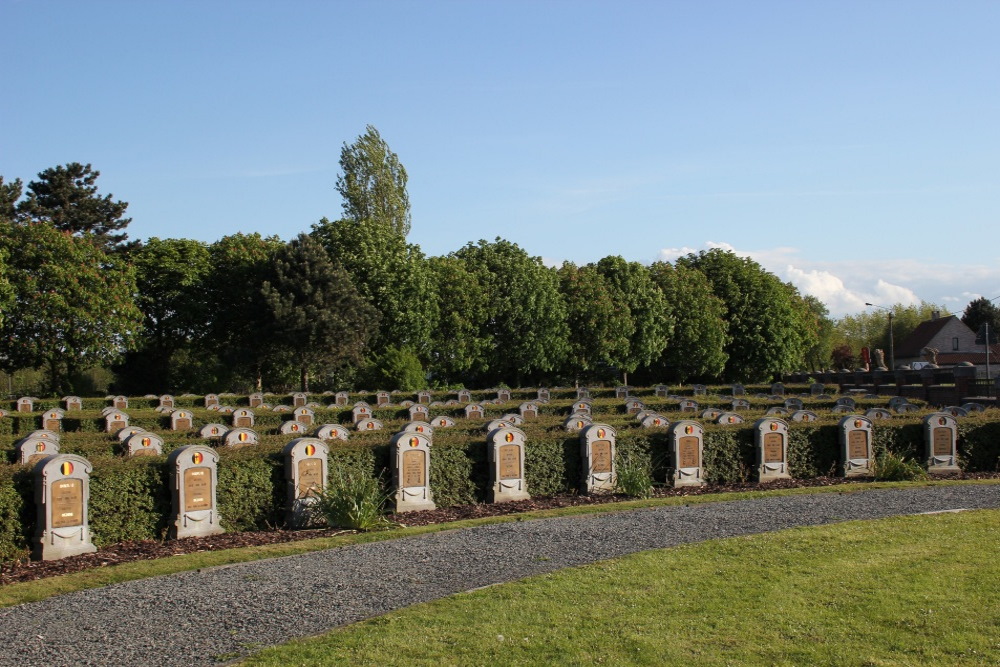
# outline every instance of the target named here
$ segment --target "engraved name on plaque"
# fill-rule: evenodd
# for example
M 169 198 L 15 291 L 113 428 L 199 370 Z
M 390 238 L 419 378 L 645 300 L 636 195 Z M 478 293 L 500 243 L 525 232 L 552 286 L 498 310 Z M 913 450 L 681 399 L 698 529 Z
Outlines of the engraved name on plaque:
M 425 484 L 424 470 L 425 464 L 425 452 L 417 450 L 403 452 L 403 487 L 419 487 Z
M 89 476 L 93 466 L 85 459 L 76 455 L 56 454 L 37 461 L 33 470 L 37 521 L 33 544 L 33 556 L 43 560 L 53 560 L 96 551 L 91 539 L 88 514 L 89 494 Z
M 701 486 L 705 484 L 703 477 L 702 461 L 703 457 L 703 428 L 700 423 L 690 420 L 682 420 L 670 425 L 668 432 L 670 436 L 673 472 L 671 476 L 674 487 L 695 486 Z
M 524 476 L 526 435 L 514 425 L 505 424 L 489 431 L 487 437 L 488 458 L 490 463 L 491 486 L 488 501 L 494 503 L 528 499 L 530 498 Z
M 391 441 L 394 453 L 393 480 L 395 491 L 395 512 L 415 511 L 436 508 L 430 486 L 430 458 L 431 434 L 412 431 L 403 431 L 395 434 Z
M 844 477 L 867 476 L 872 475 L 872 421 L 867 416 L 852 414 L 841 418 L 838 425 L 838 436 L 844 464 Z
M 949 473 L 960 472 L 957 453 L 957 422 L 953 415 L 938 411 L 923 418 L 925 446 L 927 454 L 926 462 L 928 473 Z
M 788 468 L 788 424 L 784 420 L 773 417 L 766 417 L 756 421 L 754 425 L 754 433 L 756 449 L 756 465 L 758 476 L 758 481 L 763 482 L 779 479 L 787 479 L 791 477 Z
M 214 449 L 200 445 L 192 445 L 173 450 L 167 458 L 171 476 L 172 500 L 174 518 L 169 528 L 169 534 L 171 538 L 214 535 L 224 532 L 221 526 L 216 501 L 218 453 Z
M 316 514 L 315 509 L 318 495 L 326 488 L 328 477 L 328 458 L 329 447 L 320 438 L 304 437 L 292 440 L 283 449 L 285 461 L 285 476 L 287 487 L 287 519 L 290 526 L 297 527 L 308 527 L 321 524 L 321 517 Z
M 606 424 L 589 424 L 580 430 L 581 454 L 582 491 L 587 494 L 596 493 L 614 492 L 616 485 L 615 454 L 616 433 L 613 428 Z

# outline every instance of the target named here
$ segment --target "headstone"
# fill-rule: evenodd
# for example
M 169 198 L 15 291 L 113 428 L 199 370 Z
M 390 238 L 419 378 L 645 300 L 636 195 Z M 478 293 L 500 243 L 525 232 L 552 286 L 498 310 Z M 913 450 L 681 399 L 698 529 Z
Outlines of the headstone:
M 82 399 L 77 396 L 67 396 L 62 399 L 65 407 L 65 411 L 75 411 L 82 410 Z
M 230 429 L 221 423 L 208 423 L 199 430 L 199 436 L 204 439 L 217 439 L 222 437 Z
M 974 402 L 970 402 L 962 405 L 961 407 L 966 410 L 967 414 L 980 413 L 984 412 L 985 408 L 982 404 Z
M 372 417 L 371 409 L 366 405 L 360 405 L 353 408 L 352 413 L 352 419 L 355 423 Z
M 228 430 L 223 437 L 223 444 L 228 447 L 237 448 L 247 446 L 259 444 L 259 436 L 255 431 L 249 428 L 238 427 Z
M 95 552 L 89 528 L 89 476 L 93 468 L 90 462 L 80 456 L 69 454 L 58 454 L 40 459 L 34 466 L 34 496 L 37 512 L 33 554 L 35 558 L 43 560 L 55 560 L 76 555 Z
M 537 392 L 537 398 L 540 400 L 549 400 L 550 396 L 549 390 L 545 388 L 540 388 Z
M 869 419 L 873 420 L 880 419 L 890 419 L 892 415 L 889 411 L 881 408 L 873 408 L 866 411 L 865 416 Z
M 270 410 L 274 413 L 285 413 L 290 412 L 294 409 L 288 405 L 280 404 L 275 406 Z
M 693 400 L 689 399 L 684 399 L 680 401 L 678 409 L 683 412 L 694 412 L 698 410 L 699 406 L 697 402 Z
M 37 400 L 32 397 L 22 397 L 17 400 L 16 404 L 17 406 L 17 412 L 24 413 L 28 413 L 34 411 L 34 401 Z
M 733 384 L 731 389 L 733 397 L 741 396 L 745 396 L 746 392 L 745 387 L 741 384 Z
M 349 396 L 348 392 L 339 392 L 335 394 L 335 401 L 334 401 L 337 406 L 344 406 L 348 405 L 349 401 Z
M 648 414 L 640 422 L 643 428 L 662 428 L 669 425 L 669 420 L 658 414 Z
M 147 431 L 140 427 L 127 427 L 116 431 L 115 436 L 120 443 L 124 443 L 128 438 L 137 433 L 142 433 Z
M 128 401 L 127 397 L 119 395 L 115 397 L 112 401 L 112 406 L 117 410 L 122 411 L 127 410 L 128 406 Z
M 183 409 L 177 409 L 170 413 L 171 425 L 171 429 L 174 431 L 182 431 L 191 430 L 193 427 L 193 414 L 191 411 Z
M 174 539 L 189 537 L 201 537 L 223 533 L 216 502 L 218 453 L 214 449 L 201 445 L 190 445 L 173 450 L 167 459 L 171 480 L 173 519 L 169 528 L 169 538 Z
M 321 439 L 304 437 L 292 440 L 283 449 L 285 464 L 285 477 L 287 485 L 287 520 L 289 525 L 298 528 L 305 527 L 318 523 L 313 510 L 319 494 L 326 489 L 328 478 L 328 447 Z
M 436 416 L 431 419 L 430 422 L 432 425 L 438 428 L 446 428 L 455 426 L 455 422 L 452 418 L 445 416 Z
M 947 413 L 954 417 L 968 417 L 968 412 L 964 408 L 957 406 L 946 406 L 939 411 Z
M 175 408 L 174 402 L 175 404 L 174 397 L 171 395 L 165 394 L 158 397 L 159 407 L 170 408 Z
M 429 421 L 429 410 L 428 406 L 421 404 L 414 404 L 409 409 L 409 416 L 411 421 L 418 420 L 425 421 Z
M 381 430 L 383 426 L 382 422 L 373 418 L 359 420 L 355 425 L 356 431 L 366 431 Z
M 577 399 L 587 399 L 591 398 L 591 393 L 589 387 L 577 387 L 576 395 Z
M 433 440 L 434 431 L 433 427 L 425 421 L 411 421 L 407 423 L 402 427 L 401 432 L 414 432 L 426 435 Z
M 633 415 L 637 414 L 641 411 L 646 407 L 644 403 L 640 400 L 633 398 L 629 398 L 625 403 L 625 407 L 627 414 Z
M 300 407 L 304 407 L 308 401 L 308 397 L 306 393 L 302 392 L 297 392 L 292 394 L 292 408 Z
M 790 420 L 797 422 L 811 422 L 818 419 L 818 415 L 812 411 L 804 410 L 797 410 L 790 415 Z
M 500 417 L 504 420 L 508 422 L 514 426 L 518 426 L 522 425 L 524 421 L 519 414 L 512 413 L 508 413 Z
M 525 445 L 526 437 L 523 431 L 515 427 L 504 427 L 489 432 L 487 439 L 488 456 L 491 474 L 491 488 L 488 502 L 496 503 L 530 499 L 525 478 Z
M 706 385 L 702 384 L 694 384 L 692 387 L 692 392 L 694 396 L 702 396 L 707 395 L 707 389 Z
M 926 460 L 927 469 L 929 473 L 955 473 L 960 472 L 957 454 L 957 421 L 952 415 L 936 412 L 924 417 L 923 421 L 925 442 L 927 455 Z
M 415 405 L 414 401 L 409 400 L 405 400 L 399 403 L 400 407 L 408 409 L 414 405 Z
M 821 383 L 812 383 L 810 386 L 810 396 L 817 397 L 825 393 L 825 386 Z
M 723 412 L 724 411 L 714 408 L 705 408 L 700 414 L 700 418 L 710 421 L 716 421 Z
M 252 428 L 255 424 L 255 416 L 252 410 L 245 408 L 241 408 L 234 411 L 232 415 L 232 424 L 234 428 Z
M 141 432 L 132 435 L 124 441 L 124 451 L 127 456 L 157 456 L 162 454 L 163 440 L 159 435 L 147 432 Z
M 718 424 L 722 424 L 726 425 L 743 423 L 744 419 L 738 414 L 730 412 L 723 412 L 717 417 L 716 422 Z
M 779 396 L 784 396 L 785 392 L 785 388 L 783 384 L 779 382 L 771 385 L 771 389 L 770 390 L 772 395 Z
M 258 392 L 250 394 L 248 398 L 249 402 L 249 406 L 251 409 L 258 408 L 264 403 L 264 397 L 263 393 Z
M 756 421 L 754 427 L 757 473 L 759 482 L 765 482 L 780 479 L 791 479 L 788 470 L 788 424 L 782 419 L 766 417 Z
M 479 404 L 470 404 L 465 407 L 465 417 L 468 419 L 483 419 L 485 412 L 483 406 Z
M 790 410 L 799 410 L 803 409 L 803 401 L 798 398 L 786 398 L 783 403 L 784 407 Z
M 619 386 L 615 388 L 615 398 L 621 399 L 628 398 L 629 394 L 629 387 L 625 386 Z
M 376 394 L 376 407 L 388 406 L 390 403 L 391 397 L 389 392 L 382 391 L 377 393 Z
M 59 442 L 57 439 L 33 436 L 28 436 L 15 443 L 15 448 L 17 459 L 20 464 L 34 465 L 40 460 L 59 453 Z
M 339 424 L 331 424 L 327 423 L 320 426 L 315 432 L 315 437 L 324 440 L 349 440 L 349 431 Z
M 731 410 L 743 409 L 747 409 L 751 408 L 750 403 L 747 399 L 740 398 L 731 400 Z
M 586 398 L 584 399 L 578 399 L 571 407 L 571 413 L 581 413 L 591 415 L 592 413 L 592 401 Z
M 899 405 L 896 409 L 896 412 L 902 414 L 916 412 L 920 411 L 920 407 L 916 405 L 908 403 Z
M 769 416 L 786 416 L 790 413 L 786 408 L 775 406 L 768 409 L 765 414 Z
M 908 404 L 909 402 L 907 398 L 900 396 L 894 396 L 889 399 L 888 405 L 891 410 L 897 410 L 900 406 Z
M 511 393 L 509 389 L 499 389 L 497 392 L 497 396 L 496 400 L 501 403 L 509 402 L 511 399 Z
M 432 392 L 425 390 L 418 392 L 417 397 L 417 401 L 422 404 L 429 405 L 432 401 Z
M 293 412 L 293 416 L 294 420 L 305 426 L 312 426 L 315 420 L 315 413 L 311 408 L 303 406 L 296 408 Z
M 207 394 L 204 398 L 204 404 L 205 408 L 209 408 L 213 406 L 218 406 L 220 403 L 219 398 L 217 394 Z
M 654 392 L 656 397 L 667 397 L 669 393 L 669 387 L 666 385 L 656 385 Z
M 873 449 L 873 428 L 871 420 L 863 416 L 857 415 L 849 415 L 842 418 L 838 424 L 838 432 L 842 458 L 844 462 L 844 477 L 868 476 L 872 475 Z
M 423 434 L 411 432 L 401 432 L 392 437 L 391 443 L 394 453 L 393 480 L 395 491 L 395 509 L 397 513 L 410 511 L 431 510 L 436 508 L 434 503 L 429 481 L 430 473 L 430 455 L 431 441 L 429 437 Z
M 487 423 L 483 428 L 484 431 L 488 433 L 499 428 L 511 427 L 515 425 L 503 419 L 494 419 Z
M 471 403 L 471 391 L 463 389 L 457 393 L 457 400 L 461 403 Z
M 615 464 L 616 432 L 611 426 L 604 424 L 591 424 L 584 427 L 580 432 L 582 475 L 581 491 L 585 494 L 604 493 L 613 493 L 616 488 L 616 469 Z
M 285 435 L 295 434 L 298 435 L 305 435 L 307 432 L 307 427 L 301 422 L 294 419 L 292 420 L 282 422 L 279 427 L 279 433 Z
M 521 418 L 525 421 L 534 421 L 538 415 L 538 405 L 531 402 L 524 402 L 519 407 L 519 411 Z
M 856 403 L 854 399 L 848 396 L 844 396 L 837 399 L 834 405 L 842 406 L 846 407 L 852 410 L 856 409 Z
M 105 427 L 106 433 L 114 433 L 129 426 L 129 417 L 126 413 L 119 411 L 111 411 L 105 418 L 106 423 Z
M 577 432 L 582 430 L 593 423 L 589 414 L 579 413 L 574 413 L 567 418 L 564 422 L 564 429 L 569 432 Z
M 675 488 L 690 486 L 701 486 L 705 485 L 703 466 L 703 427 L 697 422 L 689 420 L 683 420 L 672 424 L 669 431 L 672 462 L 671 467 L 673 471 L 671 479 Z
M 42 418 L 42 429 L 49 430 L 55 432 L 61 431 L 61 424 L 65 413 L 62 409 L 54 408 L 44 412 Z

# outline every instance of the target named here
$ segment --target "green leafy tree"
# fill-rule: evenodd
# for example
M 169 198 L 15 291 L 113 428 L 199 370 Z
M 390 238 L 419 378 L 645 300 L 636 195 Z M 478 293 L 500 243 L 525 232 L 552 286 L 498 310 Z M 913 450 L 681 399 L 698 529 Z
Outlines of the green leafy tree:
M 407 243 L 404 236 L 393 228 L 373 219 L 347 219 L 332 221 L 325 218 L 312 227 L 311 235 L 321 243 L 332 258 L 339 262 L 350 275 L 354 284 L 367 301 L 381 313 L 381 324 L 369 346 L 376 356 L 390 347 L 408 347 L 425 359 L 429 353 L 429 344 L 438 316 L 434 277 L 419 246 Z
M 676 264 L 701 271 L 711 283 L 713 294 L 720 299 L 726 308 L 725 318 L 729 325 L 729 341 L 725 350 L 728 357 L 724 375 L 726 380 L 746 382 L 770 380 L 800 364 L 805 344 L 801 321 L 793 301 L 794 292 L 779 279 L 752 260 L 721 249 L 714 249 L 678 258 Z
M 669 305 L 660 289 L 653 281 L 648 268 L 637 262 L 628 262 L 618 255 L 602 258 L 594 267 L 606 280 L 614 301 L 624 312 L 624 321 L 629 323 L 626 330 L 628 345 L 624 353 L 612 358 L 613 364 L 624 373 L 624 383 L 628 382 L 627 375 L 641 366 L 647 366 L 662 355 L 673 327 Z
M 564 372 L 568 377 L 581 378 L 591 378 L 607 372 L 622 358 L 628 354 L 630 345 L 629 332 L 634 329 L 628 309 L 617 301 L 605 277 L 592 265 L 580 267 L 566 261 L 558 271 L 560 292 L 566 305 L 568 330 L 568 352 Z
M 410 204 L 406 188 L 407 174 L 397 155 L 392 151 L 374 126 L 368 125 L 365 133 L 359 136 L 353 144 L 343 144 L 340 160 L 342 172 L 338 177 L 336 187 L 344 199 L 343 206 L 345 218 L 353 221 L 372 220 L 385 224 L 404 238 L 409 234 L 411 221 Z
M 20 178 L 8 183 L 4 183 L 4 178 L 0 175 L 0 221 L 14 222 L 17 216 L 17 203 L 21 198 L 23 190 L 23 185 Z
M 361 375 L 362 386 L 387 390 L 419 391 L 427 387 L 425 372 L 421 363 L 415 352 L 408 348 L 398 348 L 391 346 L 367 364 Z
M 989 324 L 991 334 L 995 332 L 1000 337 L 1000 309 L 990 300 L 984 297 L 981 297 L 970 302 L 966 307 L 961 318 L 962 322 L 974 331 L 978 331 L 983 324 Z
M 431 331 L 428 358 L 428 368 L 439 384 L 447 385 L 457 381 L 472 382 L 471 371 L 487 366 L 486 355 L 492 343 L 486 329 L 489 316 L 489 304 L 484 285 L 480 283 L 479 274 L 468 269 L 465 262 L 455 256 L 431 257 L 427 262 L 433 279 L 435 304 L 438 314 L 437 326 Z
M 888 313 L 884 310 L 879 309 L 845 316 L 835 321 L 834 329 L 834 346 L 850 348 L 852 354 L 859 357 L 862 347 L 868 347 L 871 351 L 882 348 L 886 354 L 886 362 L 889 363 L 890 333 Z M 898 347 L 916 328 L 923 321 L 930 320 L 935 312 L 947 315 L 947 310 L 930 302 L 923 302 L 915 305 L 896 304 L 889 309 L 893 315 L 892 335 L 894 347 Z
M 689 267 L 656 261 L 650 268 L 651 277 L 661 290 L 673 313 L 673 330 L 669 343 L 658 361 L 653 366 L 653 371 L 664 374 L 665 378 L 673 378 L 680 382 L 685 382 L 692 378 L 711 380 L 723 373 L 727 358 L 725 350 L 728 340 L 728 327 L 725 317 L 726 307 L 712 292 L 712 286 L 703 273 Z
M 100 196 L 97 192 L 96 181 L 101 172 L 92 169 L 91 164 L 83 165 L 76 162 L 43 170 L 38 175 L 38 180 L 30 182 L 27 187 L 27 197 L 18 204 L 18 212 L 36 222 L 46 222 L 59 230 L 68 232 L 76 236 L 90 235 L 96 239 L 106 252 L 122 248 L 127 238 L 125 229 L 132 219 L 123 217 L 128 206 L 126 202 L 113 200 L 113 195 Z
M 142 315 L 134 303 L 136 286 L 134 270 L 119 256 L 106 254 L 95 239 L 88 235 L 77 237 L 48 223 L 34 223 L 16 225 L 4 224 L 1 243 L 8 256 L 8 270 L 15 297 L 0 330 L 0 361 L 7 372 L 30 368 L 46 368 L 50 391 L 53 395 L 72 390 L 71 380 L 82 366 L 106 365 L 118 360 L 124 351 L 134 347 L 142 322 Z
M 219 386 L 234 389 L 251 387 L 258 391 L 262 390 L 265 372 L 277 376 L 281 367 L 277 366 L 272 352 L 261 340 L 261 329 L 265 326 L 264 315 L 265 311 L 261 289 L 268 267 L 276 253 L 285 245 L 279 238 L 239 233 L 219 239 L 209 247 L 210 271 L 204 282 L 207 330 L 203 345 L 218 357 L 225 374 L 219 377 Z
M 205 293 L 205 281 L 211 271 L 210 253 L 206 243 L 188 239 L 160 239 L 153 236 L 128 254 L 135 269 L 138 289 L 137 305 L 144 314 L 144 325 L 138 350 L 129 353 L 118 371 L 122 391 L 139 394 L 173 391 L 181 387 L 188 388 L 197 383 L 197 377 L 191 373 L 192 368 L 200 368 L 201 339 L 206 333 L 208 314 Z
M 806 335 L 806 347 L 803 361 L 811 371 L 819 371 L 828 368 L 831 363 L 834 344 L 834 322 L 829 316 L 829 312 L 825 305 L 817 298 L 811 295 L 805 295 L 799 301 L 799 314 L 803 324 L 803 329 Z
M 355 289 L 348 274 L 331 260 L 323 246 L 308 234 L 302 234 L 276 253 L 261 290 L 266 308 L 266 339 L 262 344 L 287 357 L 300 371 L 301 391 L 309 392 L 310 374 L 323 374 L 349 363 L 360 364 L 365 344 L 377 327 L 378 313 Z
M 568 330 L 565 305 L 558 291 L 558 277 L 555 271 L 545 267 L 539 257 L 532 257 L 514 243 L 498 238 L 492 243 L 482 240 L 476 245 L 469 243 L 452 255 L 464 262 L 467 270 L 475 275 L 478 283 L 483 286 L 486 297 L 488 316 L 478 336 L 491 341 L 479 370 L 485 379 L 522 385 L 525 378 L 558 369 L 568 350 Z
M 0 176 L 0 229 L 8 230 L 15 221 L 16 217 L 16 202 L 21 197 L 22 185 L 20 180 L 5 184 L 2 176 Z M 7 245 L 0 243 L 0 326 L 2 326 L 6 313 L 12 305 L 14 298 L 14 291 L 8 277 L 8 262 L 10 255 L 10 250 Z

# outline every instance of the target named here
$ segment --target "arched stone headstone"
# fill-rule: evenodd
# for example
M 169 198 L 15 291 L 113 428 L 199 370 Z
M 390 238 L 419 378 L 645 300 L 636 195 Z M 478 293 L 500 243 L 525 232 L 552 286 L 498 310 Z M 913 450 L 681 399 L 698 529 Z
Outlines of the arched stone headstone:
M 629 398 L 625 403 L 625 409 L 627 414 L 634 415 L 638 413 L 646 408 L 645 404 L 641 400 L 634 398 Z
M 580 435 L 582 467 L 582 492 L 586 494 L 609 492 L 614 492 L 616 485 L 616 463 L 615 459 L 616 439 L 616 431 L 607 424 L 590 424 L 581 430 Z
M 357 431 L 364 431 L 381 430 L 383 426 L 382 422 L 376 419 L 371 418 L 367 419 L 363 419 L 357 422 L 355 426 Z
M 157 434 L 146 432 L 141 432 L 132 435 L 124 441 L 124 449 L 126 456 L 157 456 L 162 454 L 163 444 L 163 439 Z
M 297 407 L 293 412 L 293 416 L 294 420 L 305 426 L 312 426 L 315 420 L 315 412 L 309 407 L 301 406 L 303 407 Z
M 410 421 L 403 426 L 400 432 L 412 432 L 424 434 L 433 441 L 434 429 L 427 421 L 418 420 L 416 421 Z
M 82 410 L 82 399 L 78 396 L 65 396 L 62 400 L 66 411 L 75 411 Z
M 349 440 L 349 434 L 348 430 L 339 424 L 324 424 L 315 431 L 315 437 L 324 440 Z
M 159 396 L 159 406 L 166 408 L 175 408 L 175 401 L 173 396 L 168 394 L 163 395 Z
M 976 413 L 980 413 L 984 412 L 985 408 L 982 404 L 974 402 L 970 402 L 962 405 L 961 407 L 969 414 Z
M 372 417 L 372 413 L 370 407 L 366 405 L 356 405 L 352 411 L 352 418 L 355 423 Z
M 216 502 L 218 453 L 214 449 L 201 445 L 192 445 L 179 448 L 171 452 L 167 460 L 171 479 L 173 518 L 168 532 L 171 539 L 219 534 L 224 532 L 221 524 Z
M 431 439 L 423 434 L 412 432 L 401 432 L 392 437 L 391 443 L 394 453 L 393 480 L 395 491 L 395 509 L 397 513 L 410 511 L 431 510 L 436 508 L 429 483 Z
M 421 404 L 415 404 L 409 407 L 409 417 L 411 421 L 428 421 L 429 417 L 429 410 L 428 406 Z
M 491 474 L 491 486 L 489 502 L 496 503 L 530 499 L 525 478 L 525 445 L 526 437 L 523 431 L 515 427 L 502 427 L 489 432 L 487 439 L 488 456 Z
M 803 402 L 801 399 L 792 397 L 794 398 L 788 398 L 784 400 L 783 404 L 785 408 L 793 411 L 803 409 Z
M 249 406 L 252 409 L 259 408 L 265 401 L 263 393 L 258 392 L 250 394 L 248 398 Z
M 538 404 L 531 402 L 520 403 L 519 412 L 523 421 L 532 421 L 538 418 Z
M 906 397 L 898 396 L 894 396 L 889 399 L 888 405 L 890 410 L 897 410 L 901 406 L 910 403 Z
M 17 399 L 16 405 L 18 413 L 29 413 L 34 411 L 34 403 L 37 399 L 33 397 L 22 397 Z
M 789 413 L 787 409 L 782 407 L 774 406 L 767 410 L 765 414 L 769 416 L 787 416 Z
M 292 407 L 295 408 L 300 407 L 304 407 L 308 401 L 308 397 L 306 393 L 302 392 L 297 392 L 292 394 Z
M 215 439 L 222 438 L 229 429 L 230 428 L 220 423 L 208 423 L 199 430 L 199 436 L 204 439 Z
M 656 385 L 654 389 L 654 393 L 656 397 L 667 397 L 669 393 L 669 386 L 660 384 L 662 385 Z
M 128 398 L 124 396 L 120 395 L 116 396 L 112 399 L 112 406 L 115 410 L 122 411 L 127 410 L 128 406 Z
M 924 439 L 926 447 L 926 465 L 929 473 L 951 473 L 960 472 L 957 457 L 957 423 L 954 417 L 946 413 L 938 412 L 923 417 Z
M 40 460 L 59 453 L 59 443 L 58 439 L 45 437 L 39 437 L 36 435 L 30 435 L 15 442 L 15 450 L 17 454 L 17 459 L 21 464 L 34 465 Z
M 565 430 L 571 432 L 577 432 L 582 430 L 593 423 L 589 414 L 579 413 L 572 414 L 565 420 L 563 425 Z
M 183 409 L 177 409 L 170 412 L 171 426 L 171 430 L 176 431 L 185 431 L 193 429 L 193 414 L 191 411 Z
M 287 522 L 294 527 L 305 527 L 319 522 L 313 511 L 319 494 L 325 490 L 328 482 L 328 447 L 321 439 L 304 437 L 294 439 L 282 449 L 285 460 L 285 476 L 287 484 Z
M 480 419 L 484 418 L 485 412 L 484 407 L 480 404 L 471 403 L 465 407 L 465 417 L 468 419 Z
M 746 399 L 741 398 L 737 398 L 732 400 L 730 404 L 732 410 L 744 409 L 748 409 L 751 407 L 750 402 Z
M 699 423 L 691 420 L 681 420 L 671 425 L 669 430 L 673 473 L 671 479 L 675 488 L 690 486 L 701 486 L 705 484 L 703 477 L 703 437 L 704 429 Z
M 881 408 L 873 408 L 866 411 L 865 416 L 871 420 L 882 419 L 889 419 L 893 416 L 889 411 Z
M 245 408 L 240 408 L 233 412 L 231 422 L 234 428 L 253 428 L 255 424 L 255 416 L 252 410 Z
M 146 429 L 140 427 L 132 426 L 121 429 L 115 433 L 115 436 L 120 443 L 124 443 L 128 438 L 137 433 L 141 433 L 146 432 Z
M 42 429 L 58 432 L 62 430 L 61 425 L 65 414 L 63 410 L 58 408 L 55 408 L 44 411 L 42 418 Z
M 549 400 L 550 396 L 550 391 L 546 388 L 539 388 L 537 391 L 537 398 L 540 400 Z
M 349 401 L 349 396 L 348 392 L 337 392 L 335 395 L 335 405 L 340 406 L 344 406 L 348 405 Z
M 699 405 L 696 401 L 689 399 L 684 399 L 679 402 L 678 409 L 683 412 L 695 412 L 699 410 Z
M 218 406 L 220 403 L 219 396 L 216 394 L 207 394 L 204 398 L 204 404 L 205 408 L 210 408 L 214 406 Z
M 744 419 L 738 414 L 730 412 L 721 412 L 715 420 L 717 424 L 729 425 L 734 424 L 740 424 L 744 422 Z
M 259 436 L 255 431 L 249 428 L 239 427 L 228 430 L 223 437 L 223 445 L 235 448 L 247 446 L 259 444 Z
M 505 403 L 511 401 L 511 393 L 509 389 L 499 389 L 497 392 L 496 402 L 501 403 Z
M 34 466 L 34 496 L 37 512 L 33 555 L 40 560 L 55 560 L 79 554 L 96 552 L 89 529 L 89 477 L 93 468 L 91 463 L 82 457 L 70 454 L 57 454 L 40 460 Z
M 279 428 L 279 433 L 286 435 L 295 434 L 304 436 L 307 432 L 307 428 L 303 423 L 293 419 L 293 420 L 282 422 Z
M 703 396 L 707 395 L 707 389 L 706 385 L 700 384 L 694 384 L 692 387 L 692 394 L 695 396 Z
M 810 422 L 818 420 L 818 414 L 808 410 L 797 410 L 790 415 L 790 420 L 797 422 Z
M 756 450 L 756 464 L 759 482 L 764 482 L 780 479 L 789 479 L 790 475 L 788 471 L 788 424 L 782 419 L 765 417 L 756 421 L 754 425 L 754 431 Z
M 455 426 L 455 422 L 452 418 L 445 416 L 436 416 L 431 419 L 430 422 L 434 427 L 441 428 L 446 428 Z
M 856 409 L 856 403 L 854 399 L 848 396 L 844 396 L 837 399 L 834 405 L 848 407 L 849 409 L 854 410 Z
M 733 384 L 731 388 L 732 396 L 736 397 L 739 396 L 745 396 L 746 392 L 745 388 L 742 384 Z
M 381 391 L 376 394 L 376 407 L 389 406 L 391 398 L 389 392 Z
M 592 400 L 588 398 L 581 399 L 577 399 L 570 408 L 570 413 L 578 413 L 592 415 Z
M 590 391 L 588 387 L 577 387 L 576 394 L 576 399 L 590 399 Z
M 129 424 L 129 416 L 125 413 L 121 411 L 112 411 L 105 416 L 105 429 L 107 433 L 115 433 L 123 429 L 128 428 Z
M 500 428 L 511 427 L 515 425 L 505 420 L 501 419 L 494 419 L 489 422 L 483 427 L 483 431 L 487 433 Z
M 661 428 L 669 426 L 669 421 L 661 415 L 655 413 L 646 415 L 641 421 L 642 428 Z
M 810 396 L 817 397 L 825 393 L 825 386 L 821 383 L 814 383 L 810 385 Z
M 872 475 L 873 447 L 873 426 L 871 420 L 861 415 L 849 415 L 842 418 L 838 423 L 838 437 L 841 449 L 845 477 L 868 476 Z
M 457 394 L 457 400 L 461 403 L 472 403 L 471 391 L 462 389 Z
M 968 417 L 968 412 L 964 408 L 957 406 L 948 406 L 941 409 L 940 411 L 949 414 L 954 417 Z
M 427 405 L 431 404 L 432 400 L 432 392 L 424 390 L 417 393 L 417 402 Z
M 779 396 L 784 396 L 785 392 L 785 388 L 783 384 L 779 382 L 771 385 L 770 391 L 772 395 Z

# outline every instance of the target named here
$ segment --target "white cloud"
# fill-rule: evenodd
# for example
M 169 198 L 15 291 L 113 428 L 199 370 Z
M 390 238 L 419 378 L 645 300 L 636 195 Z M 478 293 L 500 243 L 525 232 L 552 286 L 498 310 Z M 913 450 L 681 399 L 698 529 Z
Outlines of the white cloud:
M 860 312 L 866 309 L 865 302 L 888 306 L 896 304 L 914 305 L 924 301 L 948 305 L 955 311 L 961 311 L 966 303 L 991 290 L 1000 295 L 1000 267 L 939 263 L 935 264 L 907 259 L 863 260 L 859 259 L 815 260 L 805 257 L 799 249 L 785 246 L 755 250 L 741 250 L 726 242 L 706 241 L 702 249 L 720 248 L 754 260 L 783 280 L 794 284 L 802 293 L 814 296 L 823 302 L 834 317 Z M 669 262 L 700 249 L 684 247 L 661 249 L 658 258 Z M 958 292 L 960 297 L 950 296 Z

